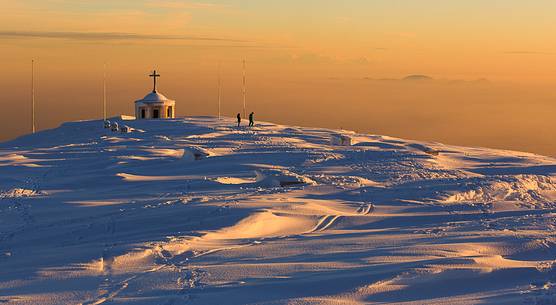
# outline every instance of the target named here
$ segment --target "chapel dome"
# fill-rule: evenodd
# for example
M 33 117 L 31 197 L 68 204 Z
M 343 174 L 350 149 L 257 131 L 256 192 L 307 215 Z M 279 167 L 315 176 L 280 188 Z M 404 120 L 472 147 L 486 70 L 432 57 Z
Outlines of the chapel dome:
M 146 103 L 153 102 L 160 102 L 169 101 L 169 99 L 162 94 L 155 91 L 148 93 L 143 99 L 136 101 L 138 102 L 142 102 Z

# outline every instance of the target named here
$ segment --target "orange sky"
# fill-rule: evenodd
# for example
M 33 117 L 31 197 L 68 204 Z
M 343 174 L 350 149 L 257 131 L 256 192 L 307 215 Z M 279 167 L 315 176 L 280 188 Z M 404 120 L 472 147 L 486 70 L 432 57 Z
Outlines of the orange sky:
M 0 73 L 1 106 L 13 108 L 11 115 L 4 117 L 0 139 L 5 140 L 29 131 L 29 91 L 30 59 L 37 59 L 37 83 L 38 125 L 40 129 L 55 127 L 62 121 L 95 118 L 101 116 L 102 64 L 108 64 L 109 114 L 132 113 L 133 101 L 145 95 L 151 87 L 148 72 L 155 67 L 161 73 L 160 92 L 177 100 L 177 115 L 215 114 L 217 64 L 221 61 L 224 86 L 224 112 L 231 116 L 241 109 L 241 60 L 247 59 L 249 109 L 256 112 L 257 118 L 286 123 L 352 129 L 395 136 L 460 144 L 516 149 L 556 155 L 556 53 L 555 1 L 482 0 L 457 1 L 425 0 L 388 1 L 374 0 L 193 1 L 115 0 L 78 1 L 60 0 L 0 0 L 0 50 L 4 73 Z M 402 81 L 403 77 L 413 74 L 429 75 L 434 80 L 423 82 Z

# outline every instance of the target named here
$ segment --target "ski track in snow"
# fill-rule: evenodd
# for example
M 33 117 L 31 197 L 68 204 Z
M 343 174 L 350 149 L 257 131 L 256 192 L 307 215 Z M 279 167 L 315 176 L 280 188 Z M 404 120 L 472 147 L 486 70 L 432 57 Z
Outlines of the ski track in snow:
M 177 304 L 556 304 L 556 159 L 532 154 L 482 148 L 468 148 L 332 130 L 261 123 L 252 128 L 235 128 L 233 118 L 194 117 L 174 120 L 118 122 L 133 127 L 133 133 L 115 133 L 103 128 L 100 121 L 72 122 L 0 145 L 0 304 Z M 342 133 L 352 138 L 352 146 L 332 146 L 329 139 Z

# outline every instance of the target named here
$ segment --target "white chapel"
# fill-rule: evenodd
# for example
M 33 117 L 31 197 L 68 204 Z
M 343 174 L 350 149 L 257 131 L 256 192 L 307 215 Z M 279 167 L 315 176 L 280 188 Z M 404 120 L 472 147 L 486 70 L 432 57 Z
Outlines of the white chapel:
M 168 98 L 161 94 L 157 92 L 156 87 L 156 78 L 161 76 L 155 72 L 148 76 L 153 77 L 153 90 L 149 93 L 142 99 L 135 101 L 135 113 L 136 119 L 166 119 L 175 118 L 175 101 Z

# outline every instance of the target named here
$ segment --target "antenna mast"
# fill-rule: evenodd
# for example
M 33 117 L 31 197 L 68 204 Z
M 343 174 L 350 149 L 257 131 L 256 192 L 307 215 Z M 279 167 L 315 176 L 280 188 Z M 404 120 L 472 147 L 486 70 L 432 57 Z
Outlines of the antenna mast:
M 34 60 L 32 60 L 32 64 L 31 86 L 31 122 L 32 131 L 33 135 L 36 131 L 35 120 L 35 96 L 34 77 Z
M 246 63 L 244 59 L 243 61 L 243 116 L 245 119 L 246 115 Z
M 106 106 L 106 63 L 104 63 L 103 66 L 103 120 L 106 121 L 107 117 Z
M 221 64 L 219 61 L 218 66 L 218 118 L 220 121 L 221 117 L 221 79 Z

